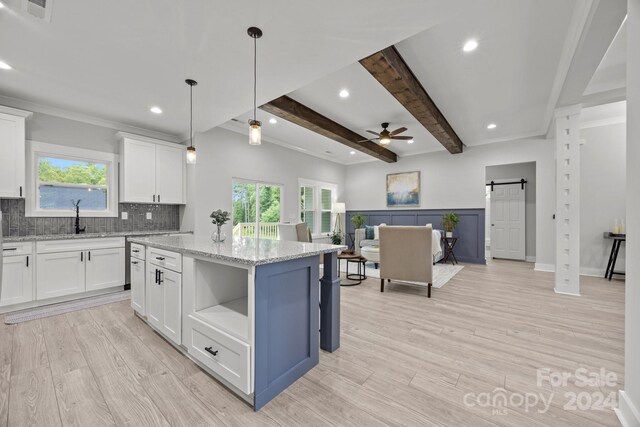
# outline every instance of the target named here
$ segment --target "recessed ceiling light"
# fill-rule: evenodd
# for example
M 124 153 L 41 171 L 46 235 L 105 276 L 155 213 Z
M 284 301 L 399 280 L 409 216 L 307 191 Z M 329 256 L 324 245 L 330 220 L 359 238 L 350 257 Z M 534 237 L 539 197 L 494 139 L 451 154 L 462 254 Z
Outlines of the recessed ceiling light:
M 463 49 L 466 52 L 470 52 L 474 50 L 478 47 L 478 44 L 476 40 L 469 40 L 464 44 Z
M 162 114 L 162 109 L 156 106 L 154 106 L 150 108 L 150 112 L 151 112 L 155 114 Z
M 342 98 L 346 98 L 350 95 L 348 90 L 344 89 L 343 89 L 339 92 L 339 96 Z
M 412 144 L 415 142 L 413 141 L 415 140 L 411 139 L 407 141 L 408 144 Z
M 277 119 L 276 119 L 272 117 L 272 118 L 269 119 L 269 123 L 271 124 L 275 124 L 277 123 Z
M 488 125 L 487 128 L 487 129 L 491 130 L 496 128 L 498 126 L 494 123 L 492 123 Z
M 354 155 L 357 153 L 354 151 L 350 151 L 349 155 L 350 153 L 350 155 Z
M 10 70 L 13 68 L 10 65 L 0 60 L 0 69 L 6 70 Z

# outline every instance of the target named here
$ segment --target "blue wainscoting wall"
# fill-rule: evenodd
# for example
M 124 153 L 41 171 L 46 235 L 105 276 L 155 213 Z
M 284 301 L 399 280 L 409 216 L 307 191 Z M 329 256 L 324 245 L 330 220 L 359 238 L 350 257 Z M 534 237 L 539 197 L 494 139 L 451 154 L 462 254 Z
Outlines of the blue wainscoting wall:
M 347 211 L 346 218 L 347 231 L 353 233 L 353 226 L 351 222 L 351 217 L 360 213 L 367 219 L 366 225 L 378 225 L 382 223 L 389 225 L 424 225 L 431 223 L 434 228 L 443 229 L 442 222 L 442 217 L 445 213 L 453 211 L 459 215 L 460 221 L 454 232 L 454 236 L 458 238 L 454 251 L 458 261 L 463 262 L 485 264 L 485 209 L 420 209 L 418 210 L 379 210 Z

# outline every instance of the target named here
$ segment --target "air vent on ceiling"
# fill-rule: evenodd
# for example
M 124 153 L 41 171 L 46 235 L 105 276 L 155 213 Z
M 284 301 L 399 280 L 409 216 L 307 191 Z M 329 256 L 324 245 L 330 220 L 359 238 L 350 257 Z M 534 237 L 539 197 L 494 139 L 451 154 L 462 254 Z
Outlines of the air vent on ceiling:
M 231 120 L 238 123 L 244 123 L 244 122 L 236 118 L 232 118 Z
M 34 17 L 45 21 L 50 22 L 51 18 L 51 14 L 53 5 L 53 0 L 23 0 L 23 10 Z

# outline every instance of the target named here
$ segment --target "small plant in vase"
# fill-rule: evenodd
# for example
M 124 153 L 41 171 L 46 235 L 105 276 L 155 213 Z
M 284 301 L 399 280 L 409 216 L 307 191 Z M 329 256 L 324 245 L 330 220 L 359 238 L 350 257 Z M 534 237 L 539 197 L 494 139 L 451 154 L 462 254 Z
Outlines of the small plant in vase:
M 343 242 L 343 237 L 342 233 L 335 231 L 330 234 L 330 237 L 333 245 L 341 245 Z
M 354 228 L 355 229 L 353 230 L 362 228 L 366 222 L 366 220 L 363 214 L 359 213 L 351 217 L 351 221 Z
M 211 222 L 216 225 L 217 229 L 212 235 L 212 240 L 215 242 L 222 242 L 226 239 L 226 235 L 221 231 L 222 226 L 228 222 L 231 218 L 230 212 L 219 209 L 214 211 L 210 214 Z
M 456 212 L 449 212 L 444 214 L 442 218 L 442 223 L 446 233 L 446 237 L 453 237 L 453 232 L 459 222 L 459 218 Z

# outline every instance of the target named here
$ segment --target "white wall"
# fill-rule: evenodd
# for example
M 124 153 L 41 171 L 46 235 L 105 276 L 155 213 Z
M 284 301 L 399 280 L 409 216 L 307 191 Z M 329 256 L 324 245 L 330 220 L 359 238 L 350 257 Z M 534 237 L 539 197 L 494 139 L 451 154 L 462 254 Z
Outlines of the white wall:
M 581 147 L 580 171 L 581 181 L 580 186 L 581 222 L 580 241 L 580 264 L 582 273 L 601 277 L 605 271 L 612 244 L 611 240 L 603 239 L 603 232 L 612 230 L 615 219 L 625 218 L 626 176 L 626 124 L 615 124 L 604 126 L 581 129 L 581 138 L 586 142 Z M 616 270 L 624 271 L 624 246 L 622 246 L 618 259 Z
M 640 263 L 636 262 L 640 259 L 640 193 L 638 189 L 640 185 L 640 143 L 640 54 L 640 0 L 628 0 L 627 33 L 627 180 L 627 233 L 629 237 L 627 244 L 627 257 L 637 261 L 629 264 L 626 271 L 625 300 L 625 391 L 620 393 L 619 407 L 619 416 L 625 426 L 640 426 L 640 356 L 640 287 Z
M 452 155 L 447 152 L 440 152 L 402 158 L 395 164 L 376 162 L 348 166 L 345 183 L 346 199 L 348 210 L 386 209 L 385 192 L 386 174 L 418 170 L 421 171 L 421 209 L 434 209 L 485 208 L 485 168 L 490 165 L 529 162 L 536 162 L 536 261 L 539 268 L 552 268 L 555 263 L 555 223 L 552 217 L 555 212 L 555 149 L 553 141 L 541 139 L 513 141 L 466 148 L 463 154 Z
M 195 183 L 188 182 L 189 186 L 193 185 L 195 191 L 189 194 L 188 206 L 185 210 L 185 217 L 193 214 L 193 219 L 185 218 L 186 222 L 193 221 L 195 232 L 207 235 L 212 233 L 214 228 L 209 219 L 209 214 L 215 209 L 231 210 L 232 178 L 242 178 L 284 185 L 283 204 L 283 221 L 297 221 L 299 208 L 298 179 L 304 178 L 337 184 L 339 188 L 338 193 L 338 201 L 343 201 L 345 166 L 310 156 L 263 141 L 262 146 L 250 146 L 246 135 L 219 128 L 215 128 L 205 133 L 196 135 L 197 164 L 189 167 L 195 169 Z M 231 227 L 228 223 L 224 229 L 227 235 L 231 235 Z
M 520 163 L 490 166 L 486 167 L 486 182 L 501 180 L 519 180 L 523 178 L 527 181 L 525 197 L 525 213 L 526 243 L 525 254 L 528 261 L 535 261 L 536 251 L 536 194 L 537 190 L 536 181 L 536 164 L 533 162 Z M 486 217 L 487 223 L 490 221 L 490 212 Z

